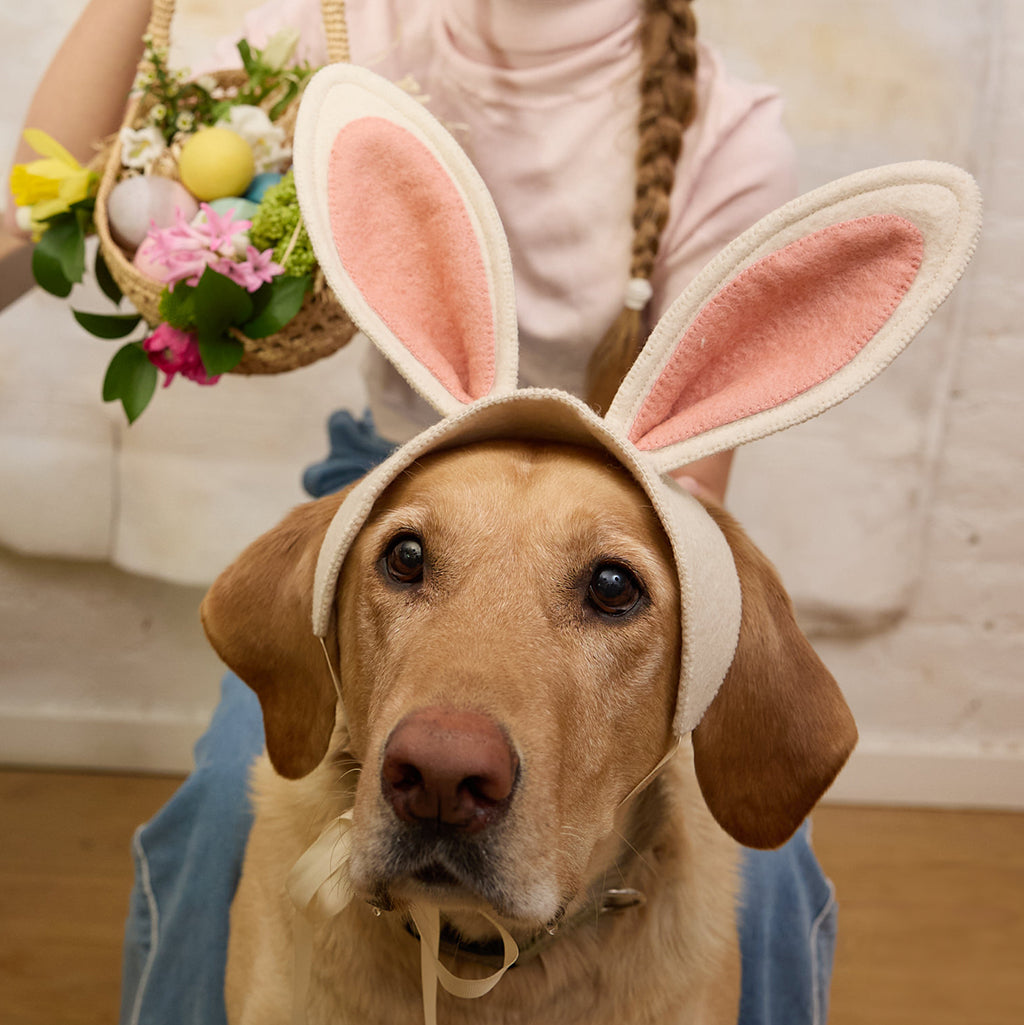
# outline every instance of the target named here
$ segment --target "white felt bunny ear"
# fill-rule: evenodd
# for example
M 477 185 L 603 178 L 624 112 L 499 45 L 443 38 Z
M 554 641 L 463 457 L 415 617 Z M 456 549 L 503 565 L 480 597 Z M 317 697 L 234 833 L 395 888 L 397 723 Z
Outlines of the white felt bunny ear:
M 474 401 L 516 389 L 518 355 L 515 304 L 508 244 L 492 199 L 474 167 L 449 133 L 408 94 L 366 69 L 338 63 L 320 70 L 308 84 L 297 120 L 294 147 L 295 180 L 301 210 L 324 276 L 353 320 L 439 412 L 448 416 Z
M 972 255 L 980 228 L 981 199 L 973 178 L 959 168 L 931 161 L 891 165 L 850 176 L 796 199 L 754 225 L 708 266 L 662 317 L 614 399 L 605 420 L 614 431 L 623 433 L 664 472 L 799 423 L 842 401 L 872 379 L 901 352 L 951 290 Z

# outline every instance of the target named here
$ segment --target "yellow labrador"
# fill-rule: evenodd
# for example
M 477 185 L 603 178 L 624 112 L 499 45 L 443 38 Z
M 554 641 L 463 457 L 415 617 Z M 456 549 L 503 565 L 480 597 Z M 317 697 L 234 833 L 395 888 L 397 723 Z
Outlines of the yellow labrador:
M 308 1007 L 309 1022 L 368 1025 L 421 1020 L 420 951 L 404 911 L 425 898 L 445 908 L 445 959 L 458 975 L 482 974 L 498 937 L 480 910 L 494 914 L 520 944 L 520 961 L 491 993 L 474 1002 L 441 995 L 437 1020 L 447 1023 L 729 1023 L 737 1020 L 739 965 L 735 914 L 738 846 L 714 820 L 700 788 L 725 822 L 754 822 L 760 845 L 784 840 L 837 770 L 855 741 L 855 727 L 837 688 L 796 627 L 786 596 L 768 563 L 723 512 L 714 511 L 736 559 L 743 593 L 743 621 L 734 666 L 692 740 L 704 768 L 698 785 L 691 746 L 684 745 L 647 787 L 629 795 L 670 747 L 679 673 L 679 585 L 664 532 L 643 493 L 627 472 L 602 453 L 567 445 L 495 441 L 427 457 L 394 482 L 376 506 L 344 561 L 333 620 L 346 718 L 334 722 L 333 684 L 309 626 L 314 564 L 338 497 L 305 505 L 246 551 L 218 580 L 203 603 L 203 622 L 217 652 L 260 694 L 274 761 L 289 771 L 316 759 L 318 730 L 333 729 L 329 755 L 304 779 L 287 780 L 261 758 L 254 775 L 256 816 L 232 917 L 226 994 L 232 1025 L 289 1021 L 293 986 L 293 908 L 285 890 L 289 871 L 329 819 L 354 806 L 352 881 L 360 898 L 316 932 Z M 316 678 L 328 700 L 321 708 L 303 702 L 293 677 Z

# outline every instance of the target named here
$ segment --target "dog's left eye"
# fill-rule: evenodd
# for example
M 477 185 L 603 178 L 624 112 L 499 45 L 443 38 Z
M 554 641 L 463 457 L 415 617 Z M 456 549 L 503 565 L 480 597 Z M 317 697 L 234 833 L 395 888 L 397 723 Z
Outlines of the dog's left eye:
M 406 584 L 414 583 L 422 579 L 424 560 L 423 545 L 416 536 L 405 535 L 394 539 L 388 547 L 383 560 L 387 575 L 396 582 Z
M 612 616 L 624 615 L 636 607 L 642 596 L 642 588 L 634 574 L 623 565 L 615 563 L 604 563 L 597 566 L 592 575 L 588 589 L 588 598 L 592 605 L 601 613 Z

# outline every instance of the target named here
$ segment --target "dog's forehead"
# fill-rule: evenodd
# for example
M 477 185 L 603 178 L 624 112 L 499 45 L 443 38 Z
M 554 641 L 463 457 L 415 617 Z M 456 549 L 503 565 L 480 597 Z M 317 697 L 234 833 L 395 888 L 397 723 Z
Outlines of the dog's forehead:
M 623 508 L 650 508 L 649 500 L 631 474 L 603 448 L 539 439 L 490 439 L 428 453 L 420 458 L 388 485 L 375 507 L 405 503 L 450 501 L 452 506 L 509 495 L 528 497 L 531 493 L 558 492 L 556 509 L 610 504 Z
M 490 440 L 427 454 L 392 481 L 378 499 L 353 547 L 353 551 L 380 545 L 381 536 L 404 530 L 420 531 L 434 538 L 503 538 L 517 548 L 529 542 L 552 553 L 575 548 L 597 551 L 603 547 L 624 549 L 622 553 L 646 562 L 645 556 L 671 559 L 671 548 L 664 527 L 649 498 L 630 473 L 604 449 L 557 442 L 530 440 Z
M 735 565 L 725 537 L 700 503 L 659 471 L 648 458 L 580 401 L 558 390 L 526 389 L 507 395 L 481 400 L 419 434 L 363 479 L 346 496 L 326 533 L 317 563 L 312 606 L 314 635 L 324 638 L 329 630 L 341 566 L 352 544 L 392 484 L 404 477 L 415 478 L 415 467 L 430 454 L 451 452 L 452 464 L 457 458 L 456 448 L 487 452 L 481 446 L 486 442 L 578 445 L 598 453 L 597 458 L 612 462 L 630 476 L 648 500 L 669 542 L 679 583 L 681 608 L 681 675 L 675 722 L 676 733 L 685 734 L 698 723 L 731 665 L 739 630 L 741 599 Z

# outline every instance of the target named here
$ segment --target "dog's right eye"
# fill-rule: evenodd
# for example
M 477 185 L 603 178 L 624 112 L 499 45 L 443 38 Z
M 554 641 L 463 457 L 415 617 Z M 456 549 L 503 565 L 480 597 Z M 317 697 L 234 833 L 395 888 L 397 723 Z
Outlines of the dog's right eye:
M 606 616 L 622 616 L 632 611 L 641 601 L 643 590 L 638 580 L 630 570 L 618 563 L 601 563 L 594 571 L 588 587 L 588 598 L 593 607 Z
M 394 539 L 389 545 L 383 560 L 386 573 L 395 582 L 406 584 L 414 583 L 422 579 L 424 560 L 423 545 L 416 536 L 405 535 Z

